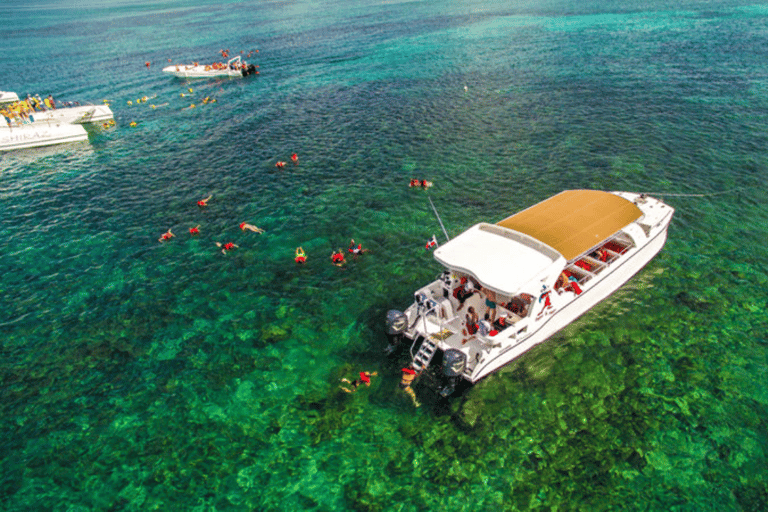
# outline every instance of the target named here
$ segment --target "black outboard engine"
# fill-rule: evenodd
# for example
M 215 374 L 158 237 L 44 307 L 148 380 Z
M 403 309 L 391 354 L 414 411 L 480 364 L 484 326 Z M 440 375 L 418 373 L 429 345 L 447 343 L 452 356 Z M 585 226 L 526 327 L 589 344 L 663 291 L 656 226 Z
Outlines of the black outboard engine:
M 443 373 L 448 379 L 448 384 L 441 389 L 440 395 L 446 397 L 453 393 L 466 367 L 467 357 L 465 353 L 456 349 L 449 349 L 444 352 L 443 359 Z
M 247 76 L 252 74 L 256 74 L 256 69 L 255 65 L 251 64 L 250 64 L 246 66 L 248 67 L 241 68 L 241 72 L 243 76 Z
M 389 310 L 386 317 L 387 333 L 389 343 L 385 351 L 386 354 L 390 354 L 398 348 L 403 334 L 408 326 L 407 316 L 403 312 L 396 310 Z

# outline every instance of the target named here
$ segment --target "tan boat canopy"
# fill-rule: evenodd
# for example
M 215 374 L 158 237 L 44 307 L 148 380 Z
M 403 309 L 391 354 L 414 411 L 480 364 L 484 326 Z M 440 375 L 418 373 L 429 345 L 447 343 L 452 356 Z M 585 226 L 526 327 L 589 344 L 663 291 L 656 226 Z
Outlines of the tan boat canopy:
M 501 221 L 497 225 L 528 235 L 554 248 L 570 261 L 596 246 L 642 216 L 641 210 L 634 203 L 609 192 L 590 190 L 565 191 Z

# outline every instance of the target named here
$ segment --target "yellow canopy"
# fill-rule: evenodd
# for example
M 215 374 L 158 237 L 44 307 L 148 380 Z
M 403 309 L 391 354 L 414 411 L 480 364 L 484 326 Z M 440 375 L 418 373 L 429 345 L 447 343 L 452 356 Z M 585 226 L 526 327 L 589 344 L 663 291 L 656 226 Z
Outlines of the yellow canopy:
M 619 196 L 608 192 L 589 190 L 574 190 L 562 192 L 552 197 L 497 223 L 497 225 L 526 234 L 554 248 L 570 261 L 596 246 L 642 216 L 641 210 L 633 203 Z

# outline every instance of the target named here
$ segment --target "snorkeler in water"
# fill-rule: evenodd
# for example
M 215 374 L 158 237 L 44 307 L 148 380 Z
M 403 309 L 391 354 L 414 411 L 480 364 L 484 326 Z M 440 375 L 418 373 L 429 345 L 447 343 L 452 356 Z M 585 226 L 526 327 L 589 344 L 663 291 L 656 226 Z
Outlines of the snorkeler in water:
M 260 234 L 264 233 L 263 229 L 253 225 L 246 222 L 242 222 L 239 226 L 241 230 L 245 231 L 247 230 Z
M 206 207 L 208 202 L 212 197 L 212 195 L 209 195 L 207 198 L 197 201 L 197 205 L 202 208 L 202 207 Z
M 353 381 L 349 381 L 348 379 L 344 378 L 341 379 L 341 382 L 349 384 L 351 387 L 351 389 L 340 385 L 340 389 L 341 389 L 348 393 L 354 393 L 361 384 L 365 384 L 366 386 L 370 386 L 371 378 L 372 376 L 376 376 L 379 374 L 376 372 L 359 372 L 359 378 Z
M 295 251 L 295 262 L 298 264 L 304 264 L 306 261 L 306 255 L 302 247 L 298 247 Z
M 167 232 L 163 233 L 159 239 L 157 240 L 160 242 L 168 241 L 169 240 L 173 237 L 175 237 L 176 236 L 172 233 L 170 227 Z
M 215 242 L 217 246 L 218 247 L 222 249 L 222 254 L 227 254 L 227 252 L 234 249 L 234 248 L 238 248 L 240 247 L 235 244 L 231 242 L 229 242 L 225 243 Z

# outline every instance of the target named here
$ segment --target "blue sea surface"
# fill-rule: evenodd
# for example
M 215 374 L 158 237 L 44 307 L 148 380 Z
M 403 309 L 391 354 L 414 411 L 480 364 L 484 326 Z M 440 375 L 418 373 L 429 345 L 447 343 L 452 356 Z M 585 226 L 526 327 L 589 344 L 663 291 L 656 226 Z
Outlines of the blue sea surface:
M 293 2 L 88 0 L 77 2 L 9 0 L 0 23 L 2 90 L 112 105 L 116 127 L 91 127 L 89 142 L 0 154 L 0 350 L 0 509 L 11 511 L 185 510 L 208 511 L 637 510 L 768 510 L 768 329 L 767 296 L 768 5 L 728 0 L 615 2 L 515 1 L 500 5 L 470 0 Z M 414 291 L 442 271 L 423 244 L 441 228 L 427 200 L 430 196 L 451 236 L 481 221 L 494 222 L 567 188 L 653 192 L 677 209 L 665 248 L 634 280 L 562 332 L 458 397 L 442 401 L 417 381 L 418 410 L 397 386 L 406 355 L 386 358 L 385 313 L 408 305 Z M 220 61 L 223 48 L 259 66 L 258 77 L 185 81 L 160 72 L 167 64 Z M 353 239 L 371 250 L 340 269 L 330 263 L 330 253 Z M 370 386 L 347 395 L 338 384 L 364 370 L 379 372 Z M 429 191 L 407 187 L 411 177 L 434 181 Z M 308 252 L 305 266 L 293 263 L 299 245 Z M 238 228 L 243 221 L 266 229 L 261 235 Z M 215 242 L 238 245 L 224 255 Z M 170 228 L 175 238 L 157 241 Z

